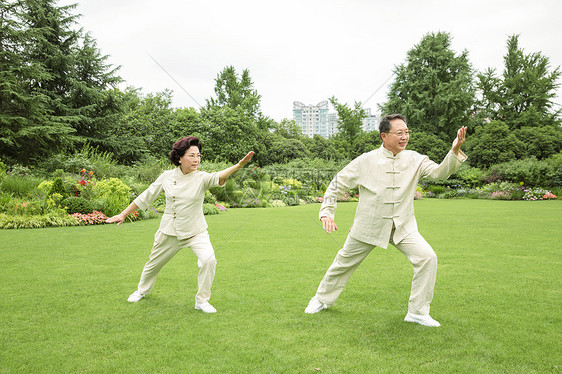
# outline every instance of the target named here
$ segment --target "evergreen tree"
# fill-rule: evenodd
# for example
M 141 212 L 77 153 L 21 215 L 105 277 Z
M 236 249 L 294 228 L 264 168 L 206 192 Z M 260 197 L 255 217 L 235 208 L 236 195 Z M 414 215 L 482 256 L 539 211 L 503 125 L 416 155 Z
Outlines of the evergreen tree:
M 43 39 L 44 29 L 30 28 L 27 19 L 27 8 L 25 2 L 9 2 L 1 0 L 0 5 L 0 127 L 0 152 L 3 156 L 14 161 L 25 162 L 34 157 L 39 157 L 71 143 L 70 134 L 75 132 L 68 123 L 53 115 L 48 96 L 43 92 L 36 89 L 37 82 L 46 82 L 52 79 L 52 75 L 41 61 L 36 60 L 33 51 L 38 41 Z
M 504 57 L 505 69 L 501 78 L 497 76 L 495 70 L 490 68 L 478 75 L 478 85 L 482 93 L 482 99 L 481 106 L 486 116 L 493 120 L 503 121 L 513 130 L 527 126 L 536 127 L 553 126 L 558 128 L 561 122 L 560 117 L 561 109 L 555 110 L 552 100 L 556 94 L 556 90 L 559 86 L 558 80 L 561 73 L 559 66 L 550 71 L 549 58 L 544 56 L 540 53 L 525 54 L 519 46 L 519 35 L 512 35 L 507 42 L 507 53 Z
M 3 156 L 22 162 L 41 158 L 63 149 L 77 147 L 88 141 L 96 145 L 107 145 L 111 142 L 106 138 L 108 127 L 116 126 L 121 108 L 114 87 L 120 80 L 105 62 L 106 57 L 101 56 L 95 45 L 95 41 L 87 34 L 83 39 L 81 30 L 73 30 L 78 16 L 70 13 L 77 5 L 57 7 L 55 0 L 23 0 L 16 2 L 0 1 L 0 78 L 0 151 Z
M 396 80 L 391 84 L 387 102 L 380 106 L 382 114 L 399 113 L 405 115 L 408 120 L 408 126 L 418 132 L 425 132 L 437 135 L 445 141 L 453 139 L 459 127 L 470 123 L 475 101 L 475 90 L 473 82 L 472 69 L 468 59 L 468 52 L 464 51 L 458 56 L 451 48 L 451 39 L 448 33 L 439 32 L 428 34 L 422 38 L 421 42 L 408 52 L 406 63 L 399 65 L 395 70 Z

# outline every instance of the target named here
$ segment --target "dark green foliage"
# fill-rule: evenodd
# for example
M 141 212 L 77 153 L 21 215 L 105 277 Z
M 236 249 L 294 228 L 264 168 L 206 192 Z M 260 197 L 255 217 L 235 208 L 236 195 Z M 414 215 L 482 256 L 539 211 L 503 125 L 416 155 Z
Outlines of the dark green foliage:
M 550 72 L 549 59 L 540 53 L 525 54 L 523 50 L 519 48 L 519 35 L 512 35 L 507 42 L 507 53 L 504 58 L 505 68 L 502 76 L 498 77 L 494 69 L 490 69 L 478 75 L 480 89 L 483 97 L 480 105 L 485 113 L 489 118 L 505 122 L 511 130 L 519 129 L 527 126 L 539 129 L 548 126 L 559 126 L 561 109 L 555 109 L 552 100 L 556 95 L 556 90 L 559 86 L 557 81 L 561 74 L 559 66 Z
M 451 143 L 444 141 L 438 136 L 434 134 L 423 132 L 413 132 L 410 137 L 408 144 L 408 149 L 416 151 L 421 154 L 426 155 L 432 160 L 440 164 L 451 148 Z
M 228 66 L 220 72 L 215 80 L 215 93 L 217 97 L 208 99 L 206 109 L 211 110 L 214 108 L 228 107 L 232 109 L 242 109 L 243 113 L 252 118 L 256 118 L 261 114 L 260 109 L 260 103 L 261 95 L 253 88 L 253 84 L 248 70 L 244 69 L 240 78 L 233 66 Z
M 237 162 L 251 150 L 255 151 L 258 156 L 264 148 L 258 141 L 258 131 L 255 121 L 248 117 L 241 108 L 233 109 L 227 106 L 218 108 L 214 108 L 210 110 L 204 109 L 201 110 L 202 117 L 208 126 L 200 130 L 199 136 L 203 143 L 203 148 L 202 152 L 205 158 L 211 160 L 224 160 L 232 163 Z
M 525 187 L 547 187 L 555 185 L 557 176 L 558 170 L 554 164 L 544 160 L 540 161 L 533 157 L 521 160 L 514 160 L 495 165 L 491 168 L 491 172 L 495 172 L 504 180 L 518 183 L 522 182 Z
M 484 182 L 484 173 L 481 169 L 469 166 L 469 164 L 465 162 L 450 178 L 462 180 L 462 185 L 472 187 L 480 187 Z
M 38 160 L 58 151 L 79 146 L 88 141 L 107 148 L 110 142 L 105 131 L 115 124 L 119 110 L 111 90 L 120 80 L 105 62 L 106 57 L 100 55 L 92 38 L 76 30 L 75 23 L 78 16 L 70 13 L 77 5 L 57 7 L 54 0 L 25 0 L 13 3 L 2 2 L 0 41 L 0 125 L 0 153 L 12 159 L 21 161 Z
M 525 144 L 518 139 L 505 123 L 498 121 L 493 121 L 476 128 L 476 132 L 467 137 L 466 147 L 467 151 L 470 156 L 468 162 L 473 166 L 480 168 L 488 168 L 493 165 L 522 157 L 525 153 Z
M 464 51 L 457 56 L 451 48 L 451 36 L 447 33 L 440 32 L 428 34 L 422 38 L 421 42 L 408 52 L 406 63 L 399 65 L 395 70 L 396 78 L 391 85 L 388 95 L 388 101 L 380 107 L 382 114 L 401 113 L 408 119 L 408 126 L 414 130 L 436 135 L 445 141 L 453 141 L 457 131 L 460 126 L 469 124 L 474 107 L 475 97 L 475 88 L 473 83 L 472 68 L 468 59 L 468 52 Z
M 93 204 L 89 200 L 79 197 L 74 196 L 66 198 L 62 201 L 61 205 L 66 208 L 66 209 L 69 214 L 78 213 L 87 214 L 91 213 L 94 209 Z
M 311 154 L 303 142 L 299 139 L 284 138 L 284 137 L 274 134 L 268 134 L 264 139 L 265 151 L 258 154 L 256 158 L 260 165 L 268 165 L 278 163 L 286 163 L 292 160 L 299 159 L 308 158 Z
M 562 149 L 562 128 L 549 125 L 542 127 L 538 127 L 526 126 L 514 131 L 514 133 L 519 140 L 524 143 L 525 155 L 535 157 L 540 160 L 550 157 L 551 155 L 559 153 Z

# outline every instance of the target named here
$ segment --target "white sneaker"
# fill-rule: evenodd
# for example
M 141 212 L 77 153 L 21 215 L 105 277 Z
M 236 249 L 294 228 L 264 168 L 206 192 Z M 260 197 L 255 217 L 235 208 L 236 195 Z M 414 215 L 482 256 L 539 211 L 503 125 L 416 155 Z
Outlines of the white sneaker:
M 141 293 L 137 290 L 128 297 L 127 301 L 130 302 L 137 302 L 143 298 L 145 297 L 145 295 Z
M 306 308 L 305 311 L 306 314 L 314 314 L 319 312 L 324 309 L 328 308 L 329 307 L 325 304 L 317 300 L 316 297 L 313 297 Z
M 217 311 L 209 302 L 201 303 L 196 302 L 195 305 L 195 309 L 203 311 L 205 313 L 216 313 Z
M 433 327 L 439 327 L 440 323 L 432 318 L 429 314 L 427 315 L 419 315 L 408 312 L 405 318 L 404 317 L 404 321 L 417 323 L 424 326 Z

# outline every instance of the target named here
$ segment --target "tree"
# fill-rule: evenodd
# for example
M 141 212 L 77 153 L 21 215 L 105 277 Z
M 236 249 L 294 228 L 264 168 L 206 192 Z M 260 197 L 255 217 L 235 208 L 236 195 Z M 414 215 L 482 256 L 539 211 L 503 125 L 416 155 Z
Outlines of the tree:
M 73 122 L 73 126 L 76 131 L 74 136 L 78 137 L 75 148 L 85 143 L 107 150 L 114 148 L 119 145 L 114 143 L 112 139 L 107 137 L 107 132 L 113 128 L 118 127 L 123 104 L 115 88 L 123 80 L 115 74 L 120 67 L 113 67 L 106 62 L 108 57 L 100 54 L 96 41 L 87 33 L 83 39 L 81 44 L 77 43 L 73 48 L 73 68 L 67 75 L 69 85 L 65 100 L 68 110 L 79 117 L 77 121 Z
M 332 139 L 327 139 L 315 133 L 312 138 L 304 137 L 302 141 L 307 147 L 310 152 L 312 158 L 317 158 L 327 160 L 339 160 L 347 157 L 347 153 L 342 157 L 334 146 Z
M 273 132 L 285 138 L 299 139 L 304 137 L 301 127 L 293 120 L 284 119 L 279 123 L 273 124 Z
M 110 148 L 111 139 L 106 138 L 108 129 L 117 125 L 121 108 L 115 88 L 120 79 L 105 61 L 106 57 L 100 55 L 94 40 L 88 35 L 83 37 L 82 31 L 74 29 L 78 15 L 71 14 L 76 5 L 57 7 L 55 0 L 23 0 L 13 3 L 1 0 L 0 63 L 3 83 L 0 88 L 0 119 L 2 126 L 0 133 L 0 152 L 21 162 L 44 158 L 51 153 L 68 148 L 78 148 L 88 142 L 106 149 Z
M 552 126 L 546 126 L 539 128 L 529 126 L 525 126 L 520 129 L 513 131 L 516 136 L 525 146 L 525 155 L 535 157 L 540 160 L 548 158 L 552 155 L 559 153 L 562 149 L 562 131 Z
M 386 114 L 395 113 L 400 113 L 406 116 L 409 127 L 419 132 L 434 134 L 446 141 L 454 138 L 459 126 L 469 123 L 474 109 L 475 97 L 475 88 L 473 82 L 473 71 L 468 59 L 468 52 L 464 51 L 458 56 L 451 48 L 451 39 L 448 33 L 439 32 L 425 35 L 419 44 L 408 52 L 406 63 L 399 65 L 395 70 L 396 78 L 390 87 L 387 102 L 380 106 L 381 112 Z
M 272 134 L 270 133 L 264 137 L 264 141 L 267 151 L 256 155 L 257 161 L 261 166 L 278 163 L 287 163 L 296 159 L 304 159 L 310 157 L 310 152 L 300 139 L 289 138 L 285 138 L 277 134 Z
M 26 161 L 35 156 L 39 157 L 71 143 L 70 134 L 75 131 L 68 123 L 53 114 L 49 102 L 50 98 L 45 93 L 35 89 L 37 82 L 45 82 L 52 79 L 52 74 L 42 62 L 34 58 L 33 49 L 37 42 L 42 39 L 42 30 L 30 28 L 26 21 L 26 9 L 23 2 L 10 3 L 2 0 L 0 11 L 0 154 L 5 157 L 22 162 Z
M 426 155 L 432 160 L 436 162 L 441 162 L 451 148 L 451 142 L 447 142 L 434 134 L 423 132 L 413 132 L 409 140 L 408 145 L 408 149 L 416 151 L 421 154 Z
M 470 154 L 469 163 L 473 166 L 481 168 L 488 168 L 492 165 L 516 159 L 522 157 L 525 153 L 525 144 L 519 140 L 504 122 L 498 121 L 493 121 L 488 124 L 476 127 L 476 132 L 467 138 L 467 152 Z
M 362 107 L 360 102 L 355 102 L 353 108 L 346 104 L 340 104 L 335 97 L 332 96 L 329 100 L 338 114 L 338 133 L 352 144 L 355 137 L 363 131 L 362 128 L 363 120 L 366 116 L 366 111 Z
M 253 87 L 253 83 L 250 77 L 248 69 L 244 69 L 240 78 L 233 66 L 228 66 L 220 72 L 215 80 L 215 89 L 216 99 L 212 98 L 208 99 L 206 107 L 208 109 L 215 107 L 222 107 L 226 106 L 232 109 L 242 108 L 245 114 L 253 118 L 257 118 L 260 114 L 260 101 L 261 97 Z
M 549 58 L 544 56 L 540 53 L 525 54 L 523 50 L 519 48 L 519 35 L 513 35 L 508 38 L 507 45 L 507 53 L 504 57 L 505 68 L 501 78 L 496 75 L 495 69 L 488 69 L 482 73 L 478 74 L 478 86 L 482 93 L 482 99 L 480 105 L 483 109 L 485 115 L 494 120 L 504 121 L 513 130 L 528 126 L 537 128 L 548 126 L 559 127 L 561 123 L 560 114 L 562 109 L 554 110 L 552 99 L 556 96 L 556 90 L 559 86 L 558 80 L 561 73 L 559 66 L 549 72 Z
M 259 132 L 253 119 L 247 115 L 243 108 L 239 107 L 235 109 L 226 106 L 219 108 L 201 109 L 201 114 L 204 124 L 200 131 L 201 139 L 203 143 L 205 159 L 224 161 L 233 163 L 239 161 L 248 151 L 253 150 L 258 157 L 260 153 L 265 151 L 263 145 L 258 142 Z
M 175 120 L 174 111 L 170 108 L 173 96 L 169 90 L 162 92 L 143 95 L 137 90 L 130 88 L 120 95 L 127 106 L 126 113 L 122 116 L 120 126 L 114 126 L 108 134 L 117 146 L 112 151 L 121 162 L 128 163 L 137 160 L 146 154 L 159 158 L 166 155 L 176 138 L 177 131 L 171 127 Z

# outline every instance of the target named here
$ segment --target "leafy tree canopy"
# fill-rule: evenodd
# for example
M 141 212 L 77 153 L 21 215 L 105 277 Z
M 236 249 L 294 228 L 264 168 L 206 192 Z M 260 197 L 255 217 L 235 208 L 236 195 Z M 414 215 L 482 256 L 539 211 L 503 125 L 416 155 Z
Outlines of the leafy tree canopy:
M 474 109 L 475 95 L 475 88 L 473 82 L 473 71 L 468 59 L 468 52 L 464 51 L 458 56 L 451 48 L 451 38 L 448 33 L 441 32 L 428 34 L 422 38 L 421 42 L 408 52 L 406 63 L 397 66 L 395 70 L 396 78 L 390 87 L 387 102 L 380 106 L 381 114 L 400 113 L 406 116 L 409 126 L 415 130 L 437 135 L 446 141 L 453 139 L 459 126 L 468 124 Z

